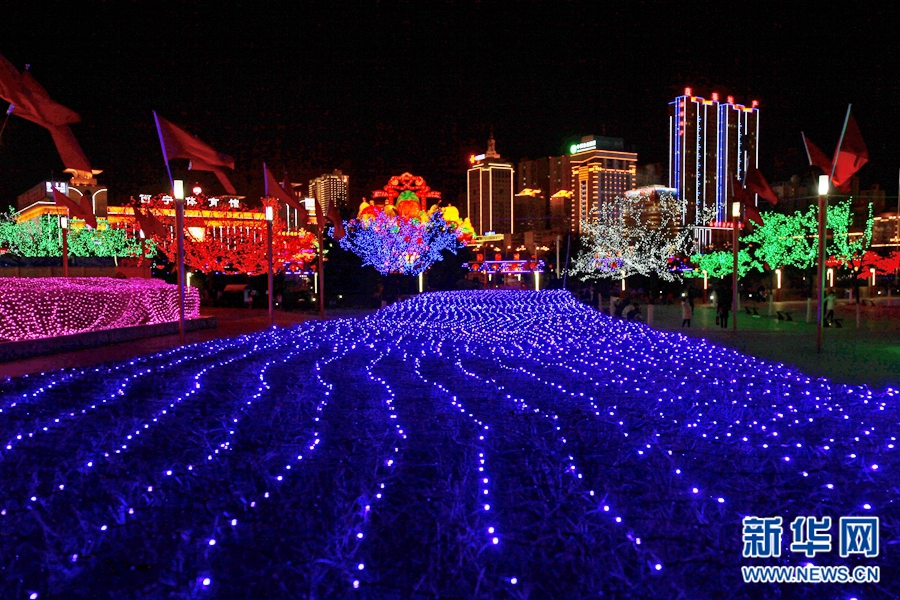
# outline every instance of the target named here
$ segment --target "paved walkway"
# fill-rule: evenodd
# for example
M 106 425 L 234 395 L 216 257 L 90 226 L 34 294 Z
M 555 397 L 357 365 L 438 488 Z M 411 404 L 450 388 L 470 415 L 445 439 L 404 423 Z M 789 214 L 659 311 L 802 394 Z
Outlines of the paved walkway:
M 812 310 L 812 322 L 806 323 L 806 301 L 775 303 L 774 310 L 791 311 L 793 321 L 779 321 L 776 317 L 768 315 L 768 305 L 752 303 L 745 305 L 757 310 L 760 316 L 748 316 L 743 308 L 738 317 L 738 331 L 733 333 L 730 320 L 728 329 L 722 329 L 715 324 L 715 312 L 710 305 L 697 305 L 691 329 L 681 327 L 681 306 L 655 306 L 653 327 L 663 330 L 680 331 L 688 335 L 705 338 L 748 354 L 796 366 L 810 375 L 823 376 L 843 383 L 866 384 L 878 388 L 886 386 L 900 387 L 900 306 L 860 306 L 860 321 L 857 329 L 856 305 L 840 301 L 835 309 L 836 317 L 842 320 L 842 328 L 831 327 L 823 329 L 823 352 L 817 355 L 816 347 L 815 306 Z

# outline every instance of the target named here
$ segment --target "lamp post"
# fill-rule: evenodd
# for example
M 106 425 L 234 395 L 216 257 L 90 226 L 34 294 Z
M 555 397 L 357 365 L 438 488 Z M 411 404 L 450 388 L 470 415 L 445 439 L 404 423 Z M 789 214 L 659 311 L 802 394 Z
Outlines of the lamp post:
M 324 273 L 324 251 L 323 238 L 324 222 L 321 223 L 317 222 L 318 243 L 319 247 L 318 256 L 318 271 L 317 275 L 318 285 L 318 299 L 320 319 L 325 320 Z M 314 201 L 318 202 L 318 198 Z M 324 216 L 321 218 L 324 220 Z
M 273 272 L 273 230 L 274 208 L 271 206 L 265 206 L 265 216 L 267 223 L 267 252 L 268 274 L 268 304 L 269 326 L 274 326 L 274 295 Z
M 738 261 L 738 226 L 740 221 L 741 211 L 741 203 L 737 201 L 732 202 L 732 214 L 733 234 L 732 238 L 733 248 L 733 291 L 732 308 L 733 314 L 732 319 L 733 331 L 737 332 L 737 327 L 739 304 L 739 284 Z
M 69 275 L 68 240 L 68 234 L 69 220 L 67 215 L 60 218 L 60 224 L 62 235 L 62 248 L 63 270 L 63 276 L 67 278 Z
M 179 340 L 182 345 L 185 343 L 185 280 L 184 273 L 185 269 L 184 258 L 184 182 L 181 180 L 174 180 L 173 185 L 173 194 L 175 198 L 176 210 L 176 219 L 177 241 L 178 264 L 179 310 Z
M 823 311 L 824 282 L 825 274 L 824 264 L 825 256 L 825 236 L 826 230 L 829 181 L 829 175 L 820 175 L 818 181 L 818 239 L 817 262 L 817 280 L 816 284 L 817 296 L 817 353 L 821 353 L 822 343 Z

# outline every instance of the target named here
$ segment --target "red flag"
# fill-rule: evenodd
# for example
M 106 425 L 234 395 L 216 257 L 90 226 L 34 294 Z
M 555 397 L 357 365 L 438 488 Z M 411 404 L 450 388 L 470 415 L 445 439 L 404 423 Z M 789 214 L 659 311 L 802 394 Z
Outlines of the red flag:
M 762 226 L 763 223 L 761 216 L 754 204 L 754 199 L 749 190 L 743 187 L 736 177 L 733 177 L 733 200 L 741 203 L 744 215 L 743 222 L 752 221 Z
M 265 190 L 266 195 L 273 197 L 290 207 L 294 208 L 305 213 L 305 208 L 290 194 L 286 190 L 282 188 L 264 162 Z
M 308 212 L 303 204 L 302 205 L 286 173 L 285 174 L 282 187 L 288 194 L 298 205 L 297 211 L 298 223 L 304 229 L 308 227 Z
M 63 163 L 67 169 L 74 169 L 91 173 L 92 169 L 89 161 L 68 125 L 62 125 L 58 126 L 51 126 L 49 129 L 58 152 Z
M 333 222 L 334 226 L 334 231 L 333 238 L 337 241 L 344 237 L 345 233 L 341 216 L 335 204 L 329 201 L 327 211 L 327 218 Z
M 848 115 L 845 130 L 835 156 L 832 180 L 836 187 L 841 188 L 850 182 L 850 178 L 869 160 L 869 154 L 856 122 L 848 108 Z
M 763 221 L 760 214 L 755 206 L 754 207 L 752 203 L 748 202 L 743 204 L 744 212 L 744 222 L 751 221 L 759 225 L 763 225 Z
M 778 203 L 778 198 L 760 171 L 754 167 L 749 170 L 745 177 L 745 182 L 746 188 L 774 205 Z
M 75 216 L 84 219 L 87 224 L 96 229 L 97 227 L 97 221 L 92 209 L 89 205 L 84 207 L 74 201 L 54 188 L 53 193 L 56 205 L 67 208 L 69 211 L 70 216 Z M 83 196 L 82 201 L 87 200 Z
M 80 122 L 81 118 L 77 113 L 58 103 L 52 100 L 44 88 L 31 76 L 30 72 L 26 71 L 22 74 L 21 80 L 26 94 L 46 123 L 52 125 L 67 125 Z
M 141 229 L 146 237 L 150 237 L 155 236 L 161 238 L 168 238 L 169 232 L 167 228 L 148 210 L 145 215 L 137 206 L 132 206 L 134 215 Z
M 22 74 L 0 54 L 0 97 L 11 103 L 10 113 L 35 123 L 50 131 L 65 168 L 91 172 L 90 164 L 68 125 L 80 121 L 80 116 L 75 112 L 52 100 L 47 92 L 31 75 L 28 71 Z
M 164 155 L 167 162 L 175 158 L 189 159 L 191 163 L 189 168 L 193 170 L 211 171 L 216 175 L 228 194 L 236 194 L 235 189 L 225 175 L 224 168 L 234 169 L 234 158 L 214 150 L 210 146 L 159 116 L 154 112 Z
M 313 200 L 314 202 L 316 221 L 317 228 L 320 233 L 324 229 L 325 223 L 325 218 L 322 212 L 321 204 L 317 198 Z
M 236 190 L 227 177 L 223 168 L 209 165 L 197 160 L 192 160 L 189 164 L 189 170 L 196 170 L 213 172 L 214 173 L 225 190 L 227 194 L 236 195 Z
M 832 162 L 821 150 L 806 138 L 804 133 L 801 132 L 810 165 L 818 167 L 826 174 L 830 175 L 832 168 Z

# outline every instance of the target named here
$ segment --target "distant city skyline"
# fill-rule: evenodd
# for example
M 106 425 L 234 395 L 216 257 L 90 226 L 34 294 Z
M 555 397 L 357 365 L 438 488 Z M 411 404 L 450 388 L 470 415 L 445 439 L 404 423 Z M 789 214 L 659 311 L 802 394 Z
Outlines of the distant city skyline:
M 71 127 L 116 204 L 135 194 L 162 191 L 168 181 L 150 111 L 155 110 L 237 161 L 232 183 L 252 203 L 262 194 L 261 162 L 301 182 L 337 168 L 351 175 L 349 198 L 351 206 L 393 172 L 419 172 L 453 204 L 464 191 L 468 156 L 481 152 L 491 129 L 510 162 L 562 155 L 586 133 L 622 138 L 643 164 L 668 163 L 668 103 L 688 86 L 701 95 L 715 91 L 743 103 L 757 98 L 762 113 L 760 167 L 770 182 L 809 172 L 800 136 L 802 130 L 827 153 L 833 152 L 849 102 L 872 155 L 860 174 L 863 189 L 876 182 L 896 198 L 900 130 L 896 99 L 900 85 L 892 73 L 900 52 L 892 43 L 890 6 L 864 3 L 845 7 L 794 4 L 773 10 L 728 4 L 710 12 L 708 5 L 627 3 L 603 12 L 590 2 L 531 4 L 509 9 L 500 5 L 355 5 L 343 12 L 331 4 L 311 2 L 302 5 L 192 8 L 185 5 L 111 5 L 80 11 L 78 21 L 53 17 L 31 5 L 6 6 L 0 29 L 0 52 L 20 70 L 26 66 L 53 98 L 83 117 Z M 0 144 L 0 206 L 40 182 L 60 177 L 63 167 L 47 131 L 14 115 L 9 119 Z M 175 163 L 176 173 L 216 190 L 216 178 Z M 876 40 L 878 52 L 867 50 L 860 40 Z M 677 25 L 679 36 L 666 33 Z

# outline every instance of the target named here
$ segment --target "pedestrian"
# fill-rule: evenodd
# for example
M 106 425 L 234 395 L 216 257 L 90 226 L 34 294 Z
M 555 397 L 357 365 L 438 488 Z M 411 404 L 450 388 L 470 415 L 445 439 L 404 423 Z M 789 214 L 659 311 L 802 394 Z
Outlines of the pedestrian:
M 719 324 L 721 328 L 727 328 L 730 309 L 731 307 L 731 294 L 728 292 L 723 292 L 719 295 L 718 306 Z
M 682 327 L 683 329 L 686 325 L 689 329 L 691 327 L 691 323 L 693 311 L 691 306 L 687 298 L 682 298 Z
M 826 312 L 823 325 L 827 327 L 834 325 L 834 310 L 836 298 L 833 288 L 828 293 L 828 295 L 824 298 L 825 310 Z
M 709 298 L 713 308 L 715 315 L 715 323 L 718 327 L 720 318 L 719 313 L 719 305 L 718 307 L 719 296 L 718 292 L 714 289 L 711 293 Z

